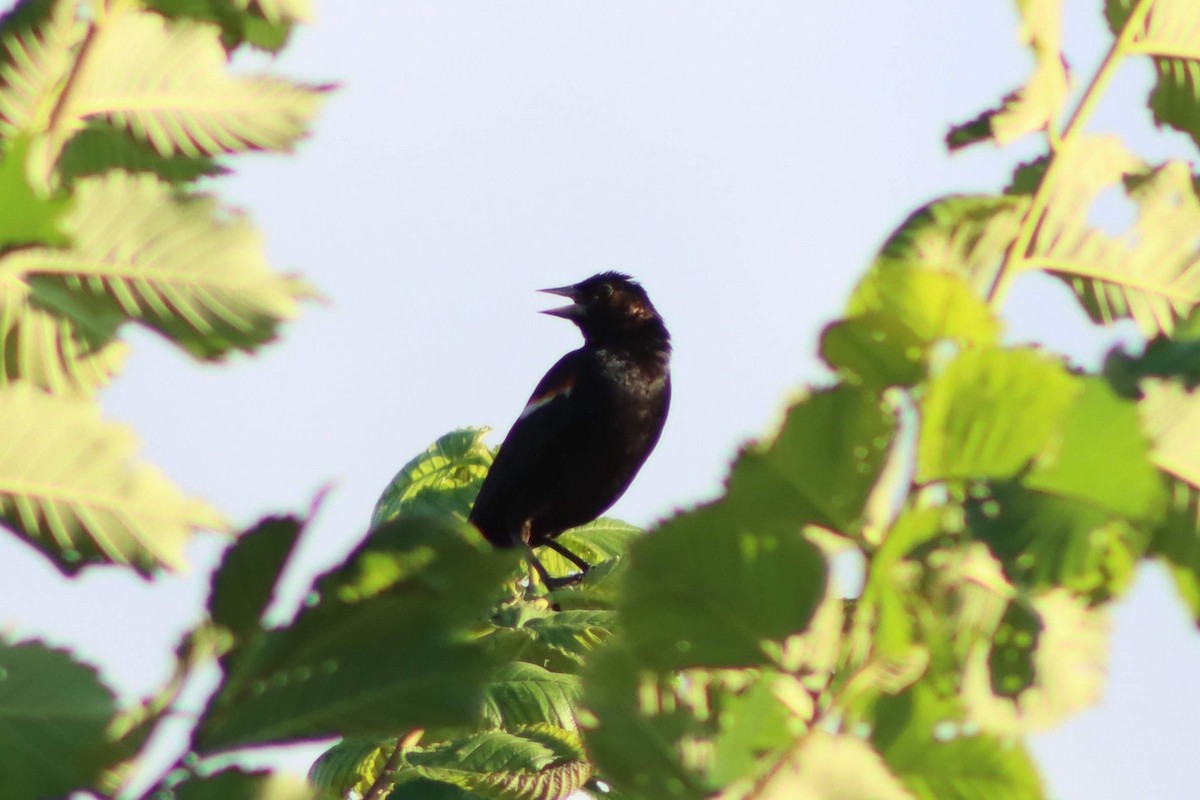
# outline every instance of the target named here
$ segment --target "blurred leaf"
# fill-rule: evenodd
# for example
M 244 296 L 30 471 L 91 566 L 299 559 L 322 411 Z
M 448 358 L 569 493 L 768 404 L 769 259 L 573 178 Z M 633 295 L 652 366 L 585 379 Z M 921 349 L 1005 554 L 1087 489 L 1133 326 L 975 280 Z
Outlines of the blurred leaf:
M 1200 491 L 1182 481 L 1171 481 L 1172 498 L 1166 521 L 1156 530 L 1150 546 L 1150 553 L 1164 561 L 1180 595 L 1196 623 L 1200 626 Z
M 0 253 L 19 245 L 37 244 L 48 245 L 65 245 L 68 240 L 60 228 L 60 223 L 70 204 L 70 197 L 63 195 L 45 197 L 31 187 L 26 177 L 25 164 L 29 141 L 27 137 L 21 136 L 7 142 L 0 140 L 0 207 L 5 211 L 0 217 Z
M 500 667 L 485 686 L 483 720 L 486 727 L 513 730 L 521 726 L 546 723 L 565 730 L 573 730 L 577 727 L 574 708 L 579 696 L 579 681 L 578 676 L 553 672 L 529 663 L 514 662 Z
M 1006 575 L 1016 584 L 1029 588 L 1048 589 L 1060 586 L 1096 602 L 1119 596 L 1131 584 L 1137 564 L 1148 543 L 1148 533 L 1144 527 L 1131 525 L 1098 507 L 1069 498 L 1026 489 L 1012 482 L 992 485 L 990 496 L 975 498 L 968 504 L 971 532 L 987 544 L 1003 563 Z
M 475 497 L 493 459 L 492 451 L 482 442 L 488 428 L 465 428 L 443 435 L 423 452 L 406 463 L 395 475 L 378 500 L 372 515 L 371 526 L 375 527 L 404 513 L 443 514 L 466 521 Z
M 996 342 L 1000 326 L 990 310 L 960 275 L 901 264 L 890 268 L 870 271 L 855 291 L 848 308 L 849 318 L 828 326 L 822 338 L 821 353 L 830 366 L 854 381 L 875 385 L 911 385 L 923 379 L 931 345 L 946 339 L 960 345 L 990 345 Z
M 791 530 L 755 524 L 753 509 L 729 499 L 670 519 L 634 545 L 624 591 L 618 598 L 619 626 L 644 664 L 661 670 L 694 666 L 749 666 L 769 663 L 773 658 L 765 644 L 780 641 L 806 628 L 824 592 L 827 565 L 819 551 L 799 534 L 800 521 Z
M 22 133 L 39 134 L 48 127 L 59 95 L 75 62 L 75 49 L 83 39 L 86 29 L 77 21 L 75 4 L 66 2 L 21 4 L 12 17 L 6 17 L 3 32 L 4 59 L 0 71 L 0 138 L 11 139 Z
M 965 279 L 979 298 L 986 297 L 996 279 L 998 271 L 1017 236 L 1022 218 L 1028 206 L 1029 199 L 1017 196 L 955 195 L 939 199 L 913 212 L 892 234 L 882 248 L 867 277 L 901 266 L 913 267 L 956 274 Z
M 896 424 L 893 414 L 876 393 L 845 386 L 813 392 L 791 406 L 777 435 L 769 441 L 750 444 L 743 449 L 730 474 L 727 495 L 722 502 L 730 507 L 730 516 L 740 516 L 739 527 L 794 533 L 805 525 L 818 525 L 848 534 L 858 530 L 865 504 L 887 458 Z M 646 544 L 643 538 L 630 549 L 635 553 Z M 660 529 L 668 527 L 686 515 L 667 521 Z M 696 549 L 680 545 L 679 552 Z
M 259 631 L 262 617 L 273 597 L 275 587 L 306 521 L 293 516 L 279 517 L 264 517 L 252 528 L 241 534 L 235 544 L 226 550 L 219 566 L 213 575 L 208 603 L 208 610 L 212 620 L 230 631 L 237 640 Z
M 1062 424 L 1079 391 L 1078 383 L 1059 362 L 1030 349 L 963 351 L 941 373 L 933 378 L 920 407 L 922 419 L 917 456 L 917 481 L 922 481 L 1012 477 L 1043 449 Z
M 293 24 L 299 20 L 294 17 L 267 19 L 258 9 L 234 0 L 149 0 L 146 6 L 174 20 L 184 18 L 213 23 L 220 27 L 222 44 L 230 51 L 243 43 L 271 52 L 279 52 L 288 42 Z
M 267 266 L 260 237 L 244 218 L 222 219 L 213 201 L 207 199 L 177 200 L 169 186 L 148 175 L 137 176 L 116 172 L 101 178 L 81 179 L 75 186 L 76 205 L 64 223 L 74 242 L 72 249 L 27 248 L 0 258 L 0 268 L 27 275 L 35 289 L 67 314 L 78 310 L 80 302 L 91 304 L 87 311 L 123 315 L 158 331 L 195 356 L 218 358 L 234 347 L 249 351 L 274 337 L 278 323 L 297 315 L 297 301 L 312 294 L 300 280 L 274 274 Z M 87 319 L 81 311 L 74 316 Z
M 237 768 L 229 768 L 211 775 L 190 777 L 172 787 L 170 795 L 175 800 L 322 800 L 321 796 L 303 780 L 291 776 L 263 771 L 247 772 Z
M 116 169 L 131 173 L 148 172 L 173 185 L 190 183 L 202 177 L 225 174 L 230 171 L 209 157 L 189 157 L 181 155 L 161 155 L 147 143 L 102 121 L 93 121 L 68 141 L 59 163 L 59 174 L 64 184 L 69 186 L 82 177 L 94 176 Z
M 1161 469 L 1195 487 L 1200 487 L 1200 393 L 1185 390 L 1179 385 L 1167 381 L 1149 380 L 1144 383 L 1145 396 L 1138 406 L 1142 424 L 1152 443 L 1151 459 Z
M 0 273 L 0 383 L 7 384 L 26 381 L 52 394 L 91 397 L 121 370 L 130 345 L 115 338 L 121 319 L 106 309 L 77 304 L 70 315 L 57 310 L 60 298 L 51 286 L 29 284 L 14 273 Z
M 1149 341 L 1140 355 L 1130 355 L 1124 348 L 1114 347 L 1106 356 L 1103 368 L 1103 375 L 1117 393 L 1123 396 L 1136 399 L 1141 397 L 1139 382 L 1146 378 L 1177 378 L 1188 390 L 1200 385 L 1200 338 L 1197 334 L 1197 329 L 1200 325 L 1200 309 L 1196 309 L 1187 319 L 1180 322 L 1170 338 L 1160 334 Z
M 0 445 L 0 511 L 6 524 L 49 557 L 64 573 L 75 573 L 85 564 L 102 562 L 128 564 L 146 575 L 156 566 L 182 567 L 183 551 L 193 528 L 223 528 L 225 524 L 216 511 L 199 501 L 186 497 L 157 471 L 135 459 L 136 438 L 126 427 L 101 421 L 98 407 L 84 400 L 52 397 L 26 385 L 13 385 L 0 391 L 0 418 L 5 420 L 9 433 Z
M 1109 622 L 1103 609 L 1090 609 L 1064 591 L 1055 590 L 1034 598 L 1031 604 L 1013 600 L 989 643 L 977 644 L 965 665 L 962 678 L 962 697 L 969 720 L 978 724 L 982 731 L 1006 738 L 1047 729 L 1099 701 L 1106 675 Z
M 780 701 L 774 689 L 772 675 L 755 682 L 743 692 L 724 698 L 718 711 L 720 729 L 713 741 L 714 750 L 710 778 L 715 785 L 725 786 L 756 771 L 760 757 L 785 747 L 793 741 L 794 735 L 790 728 L 790 712 Z
M 1101 378 L 1091 377 L 1080 380 L 1081 387 L 1073 406 L 1067 414 L 1059 437 L 1036 461 L 1023 482 L 1029 488 L 1064 497 L 1075 498 L 1134 521 L 1152 522 L 1161 517 L 1165 502 L 1165 492 L 1161 476 L 1151 463 L 1149 441 L 1142 428 L 1136 404 L 1115 394 Z
M 194 157 L 261 149 L 287 151 L 305 133 L 327 87 L 309 86 L 267 76 L 232 76 L 226 72 L 226 55 L 216 26 L 172 23 L 157 14 L 122 7 L 111 10 L 94 29 L 86 59 L 82 59 L 64 103 L 56 110 L 47 157 L 47 171 L 57 159 L 63 145 L 87 121 L 101 118 L 150 142 L 161 155 L 178 154 Z
M 947 146 L 951 151 L 991 138 L 998 146 L 1005 146 L 1029 133 L 1044 129 L 1060 112 L 1067 98 L 1070 86 L 1066 65 L 1061 53 L 1061 3 L 1057 0 L 1018 0 L 1017 5 L 1021 18 L 1019 38 L 1032 52 L 1036 60 L 1035 69 L 1026 83 L 1005 97 L 999 108 L 986 111 L 972 121 L 954 126 L 946 137 Z
M 1196 270 L 1197 258 L 1195 235 L 1200 226 L 1200 204 L 1192 187 L 1190 167 L 1182 162 L 1171 162 L 1147 172 L 1115 137 L 1085 137 L 1059 155 L 1052 186 L 1043 190 L 1047 202 L 1029 253 L 1029 263 L 1069 282 L 1093 321 L 1108 324 L 1122 318 L 1132 318 L 1144 335 L 1171 334 L 1178 320 L 1188 316 L 1200 300 L 1200 270 Z M 1137 207 L 1137 219 L 1128 231 L 1117 238 L 1088 225 L 1093 206 L 1104 191 L 1124 180 L 1126 197 Z
M 912 796 L 889 770 L 879 755 L 866 743 L 857 737 L 833 734 L 817 730 L 804 735 L 795 751 L 750 795 L 755 800 L 872 800 L 911 800 Z
M 924 684 L 918 684 L 901 694 L 881 698 L 876 706 L 877 720 L 872 739 L 887 764 L 918 800 L 1039 800 L 1045 796 L 1035 765 L 1023 746 L 985 734 L 970 734 L 961 723 L 961 713 L 955 703 L 940 698 Z
M 66 651 L 50 648 L 37 641 L 10 643 L 0 639 L 0 795 L 7 800 L 36 800 L 49 797 L 64 797 L 76 789 L 90 786 L 104 765 L 92 757 L 106 745 L 105 731 L 116 711 L 113 693 L 100 681 L 95 670 L 76 661 Z
M 1142 23 L 1133 40 L 1131 52 L 1151 57 L 1157 74 L 1156 86 L 1148 99 L 1157 125 L 1167 125 L 1188 135 L 1200 147 L 1200 45 L 1200 11 L 1191 0 L 1155 0 L 1152 10 L 1142 16 Z M 1134 7 L 1134 0 L 1106 0 L 1106 15 L 1115 35 L 1125 26 Z
M 590 776 L 591 768 L 576 734 L 544 724 L 519 727 L 511 731 L 485 731 L 472 734 L 462 739 L 409 749 L 403 752 L 400 767 L 396 775 L 398 787 L 392 796 L 398 798 L 407 796 L 405 780 L 420 778 L 442 782 L 464 789 L 479 797 L 497 800 L 564 800 L 581 788 Z
M 517 552 L 495 551 L 472 530 L 445 518 L 415 516 L 396 519 L 372 531 L 367 540 L 339 566 L 317 579 L 303 610 L 289 626 L 263 631 L 224 664 L 225 680 L 210 701 L 194 737 L 199 751 L 210 752 L 253 744 L 295 741 L 339 734 L 349 736 L 388 735 L 398 730 L 472 723 L 480 709 L 481 690 L 490 674 L 482 643 L 472 642 L 471 628 L 485 616 L 516 565 Z

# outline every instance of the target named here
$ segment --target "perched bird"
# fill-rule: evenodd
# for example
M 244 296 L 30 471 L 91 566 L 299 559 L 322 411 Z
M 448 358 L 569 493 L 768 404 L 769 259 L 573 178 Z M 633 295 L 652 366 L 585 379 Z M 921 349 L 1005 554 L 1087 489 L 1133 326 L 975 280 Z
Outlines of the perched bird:
M 591 565 L 555 540 L 563 531 L 595 520 L 625 492 L 660 437 L 670 404 L 670 335 L 643 288 L 627 275 L 607 271 L 570 286 L 540 290 L 569 298 L 573 304 L 541 312 L 573 321 L 583 334 L 584 346 L 562 357 L 539 382 L 528 402 L 504 440 L 483 483 L 469 518 L 487 540 L 499 547 L 527 546 L 531 562 L 549 589 L 577 582 Z M 531 549 L 545 544 L 579 566 L 581 573 L 563 578 L 551 578 Z

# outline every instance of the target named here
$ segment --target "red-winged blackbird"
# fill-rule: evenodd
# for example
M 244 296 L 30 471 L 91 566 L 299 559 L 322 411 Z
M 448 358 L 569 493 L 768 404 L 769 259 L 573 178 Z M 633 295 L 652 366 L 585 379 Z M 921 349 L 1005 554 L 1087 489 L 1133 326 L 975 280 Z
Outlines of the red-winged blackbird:
M 470 520 L 490 542 L 499 547 L 529 546 L 531 562 L 549 589 L 577 582 L 591 565 L 554 539 L 565 530 L 594 520 L 623 494 L 659 439 L 668 411 L 670 395 L 668 330 L 642 287 L 625 274 L 607 271 L 568 287 L 540 290 L 572 299 L 574 304 L 541 312 L 566 319 L 579 326 L 585 345 L 563 357 L 545 374 L 502 444 L 471 511 Z M 551 578 L 531 550 L 546 544 L 578 566 L 582 572 L 566 578 Z

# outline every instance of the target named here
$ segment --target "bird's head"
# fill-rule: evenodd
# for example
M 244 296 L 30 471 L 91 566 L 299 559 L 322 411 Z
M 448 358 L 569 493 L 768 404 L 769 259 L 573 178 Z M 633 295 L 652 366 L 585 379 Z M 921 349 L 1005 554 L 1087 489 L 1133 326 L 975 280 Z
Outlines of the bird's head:
M 544 292 L 570 298 L 572 305 L 546 310 L 542 313 L 570 320 L 580 328 L 587 343 L 598 345 L 631 345 L 668 350 L 669 336 L 662 320 L 642 286 L 627 275 L 611 271 L 595 275 L 573 285 L 540 290 Z

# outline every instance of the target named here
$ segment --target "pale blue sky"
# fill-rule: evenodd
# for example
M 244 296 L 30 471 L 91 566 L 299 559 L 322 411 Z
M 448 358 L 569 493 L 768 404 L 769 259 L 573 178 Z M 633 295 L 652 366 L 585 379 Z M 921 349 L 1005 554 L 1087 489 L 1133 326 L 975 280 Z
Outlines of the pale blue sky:
M 545 368 L 578 341 L 572 326 L 534 313 L 548 304 L 534 289 L 568 283 L 603 269 L 622 269 L 642 279 L 676 338 L 674 409 L 659 448 L 614 513 L 641 524 L 713 494 L 738 442 L 770 428 L 790 392 L 825 375 L 816 356 L 817 333 L 835 316 L 879 243 L 912 208 L 942 193 L 998 190 L 1016 162 L 1037 153 L 1033 139 L 1005 152 L 982 146 L 949 158 L 940 143 L 948 124 L 973 116 L 1021 80 L 1030 60 L 1015 43 L 1012 4 L 999 0 L 813 4 L 790 2 L 359 2 L 320 3 L 318 20 L 275 67 L 289 75 L 344 84 L 295 158 L 237 159 L 237 175 L 216 184 L 222 197 L 253 213 L 276 265 L 303 273 L 330 298 L 287 328 L 282 343 L 219 367 L 198 367 L 150 335 L 137 335 L 126 374 L 103 398 L 110 416 L 136 425 L 148 455 L 186 489 L 207 497 L 241 526 L 270 511 L 304 508 L 320 484 L 336 484 L 291 576 L 296 592 L 313 572 L 339 559 L 362 534 L 376 497 L 400 465 L 447 429 L 483 423 L 505 431 Z M 1193 798 L 1200 776 L 1189 723 L 1200 715 L 1194 679 L 1200 643 L 1159 569 L 1149 568 L 1116 613 L 1112 677 L 1103 705 L 1034 744 L 1053 796 L 1069 800 Z M 166 674 L 170 649 L 202 605 L 215 546 L 195 545 L 192 573 L 144 584 L 109 569 L 65 585 L 44 559 L 4 536 L 0 621 L 20 635 L 41 636 L 95 663 L 127 698 L 150 691 Z M 1090 328 L 1059 285 L 1022 280 L 1008 304 L 1012 340 L 1040 339 L 1093 364 L 1113 337 Z M 1196 158 L 1178 135 L 1151 136 L 1141 111 L 1149 70 L 1123 73 L 1094 127 L 1121 131 L 1144 156 Z M 1078 74 L 1089 74 L 1102 54 L 1100 1 L 1068 0 L 1067 53 Z M 306 767 L 313 749 L 287 760 Z

